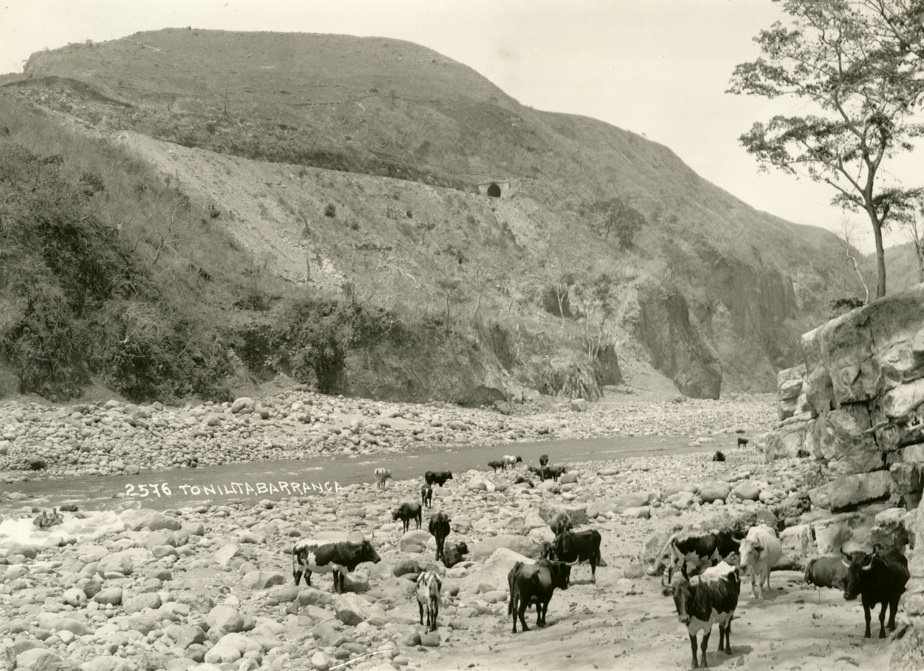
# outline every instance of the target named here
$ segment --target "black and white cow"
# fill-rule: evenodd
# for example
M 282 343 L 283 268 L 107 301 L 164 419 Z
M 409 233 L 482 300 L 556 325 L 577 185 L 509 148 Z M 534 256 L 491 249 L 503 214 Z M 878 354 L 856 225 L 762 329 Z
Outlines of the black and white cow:
M 418 604 L 420 617 L 420 624 L 424 625 L 424 614 L 426 611 L 426 624 L 431 632 L 436 629 L 436 623 L 440 605 L 441 583 L 440 577 L 434 571 L 424 571 L 418 577 L 416 583 L 416 599 Z
M 721 561 L 717 566 L 708 569 L 691 583 L 683 565 L 681 577 L 664 590 L 665 595 L 672 595 L 680 622 L 686 626 L 692 651 L 693 668 L 707 667 L 706 652 L 713 624 L 719 624 L 719 650 L 731 655 L 730 644 L 730 630 L 740 591 L 740 576 L 737 568 Z M 701 665 L 697 657 L 697 635 L 700 631 L 704 632 L 701 645 Z
M 311 586 L 311 572 L 333 573 L 333 592 L 343 592 L 345 575 L 353 571 L 361 563 L 367 562 L 378 563 L 381 558 L 367 539 L 360 543 L 344 542 L 324 542 L 307 539 L 296 542 L 292 549 L 293 575 L 297 586 L 303 574 L 307 585 Z
M 421 489 L 421 504 L 428 508 L 432 508 L 432 502 L 433 492 L 431 484 L 424 484 Z
M 515 468 L 516 464 L 522 462 L 522 457 L 514 455 L 503 455 L 503 461 L 506 466 L 513 468 Z

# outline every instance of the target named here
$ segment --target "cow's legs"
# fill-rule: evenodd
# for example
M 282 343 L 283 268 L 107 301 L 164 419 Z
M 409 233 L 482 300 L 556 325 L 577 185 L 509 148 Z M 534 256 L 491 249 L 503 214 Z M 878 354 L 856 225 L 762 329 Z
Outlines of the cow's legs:
M 424 623 L 424 605 L 418 599 L 419 613 L 419 621 L 422 626 Z M 428 621 L 429 619 L 429 613 L 428 615 Z
M 689 636 L 691 646 L 692 654 L 692 668 L 698 668 L 697 646 L 696 635 L 691 633 Z
M 525 612 L 528 605 L 527 600 L 521 600 L 517 613 L 522 627 L 522 631 L 530 631 L 525 621 Z
M 718 646 L 718 650 L 724 652 L 725 632 L 725 627 L 724 623 L 720 622 L 718 624 L 719 639 Z
M 305 569 L 304 573 L 306 584 L 306 585 L 310 587 L 311 585 L 311 579 L 312 571 Z
M 708 667 L 706 650 L 707 650 L 708 643 L 711 633 L 711 627 L 706 629 L 702 639 L 701 648 L 701 666 L 704 668 Z
M 730 617 L 729 618 L 726 623 L 725 628 L 725 650 L 726 654 L 731 655 L 730 640 L 730 632 L 732 620 L 734 618 Z
M 879 638 L 885 638 L 885 619 L 886 611 L 888 604 L 888 600 L 884 599 L 882 603 L 880 611 L 879 616 L 880 627 Z
M 437 626 L 436 622 L 438 614 L 439 608 L 439 602 L 435 599 L 430 599 L 430 606 L 429 610 L 431 619 L 431 626 L 430 631 L 436 630 Z
M 870 627 L 871 619 L 870 606 L 863 602 L 864 613 L 865 617 L 865 631 L 864 638 L 871 638 L 871 632 Z
M 899 596 L 893 596 L 889 599 L 890 607 L 890 613 L 888 627 L 889 631 L 894 631 L 896 627 L 895 623 L 895 619 L 898 603 L 900 598 L 900 594 Z
M 301 568 L 293 568 L 293 575 L 296 587 L 298 585 L 302 576 L 304 572 Z
M 590 562 L 591 571 L 592 575 L 592 581 L 595 585 L 595 571 L 598 559 L 598 557 L 591 557 Z

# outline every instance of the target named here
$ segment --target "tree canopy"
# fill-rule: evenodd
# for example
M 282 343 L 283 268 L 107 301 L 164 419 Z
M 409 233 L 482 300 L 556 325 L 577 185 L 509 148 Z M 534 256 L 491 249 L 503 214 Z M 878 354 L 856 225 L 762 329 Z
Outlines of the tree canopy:
M 813 110 L 797 115 L 776 115 L 766 122 L 756 122 L 739 140 L 764 168 L 771 166 L 793 175 L 802 174 L 835 190 L 832 202 L 848 210 L 866 212 L 873 230 L 876 245 L 878 278 L 876 298 L 886 293 L 886 273 L 881 232 L 891 221 L 911 216 L 914 202 L 923 189 L 883 179 L 883 163 L 901 152 L 912 151 L 914 139 L 924 134 L 924 126 L 914 118 L 924 98 L 924 0 L 783 0 L 783 6 L 790 19 L 786 25 L 778 21 L 754 38 L 762 53 L 756 60 L 737 65 L 733 73 L 729 92 L 774 98 L 789 96 L 811 103 Z

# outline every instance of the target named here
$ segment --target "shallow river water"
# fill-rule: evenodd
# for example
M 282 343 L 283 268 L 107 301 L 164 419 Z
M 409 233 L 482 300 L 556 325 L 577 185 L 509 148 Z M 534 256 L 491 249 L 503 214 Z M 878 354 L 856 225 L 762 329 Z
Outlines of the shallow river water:
M 452 449 L 441 448 L 425 449 L 396 454 L 320 457 L 297 460 L 253 462 L 146 472 L 131 476 L 81 476 L 63 479 L 8 483 L 0 485 L 0 491 L 22 493 L 30 498 L 0 504 L 4 507 L 38 506 L 47 508 L 73 503 L 84 509 L 124 508 L 131 501 L 137 507 L 167 509 L 208 501 L 273 499 L 294 494 L 305 497 L 335 495 L 345 485 L 373 481 L 372 471 L 381 466 L 388 468 L 397 480 L 421 477 L 426 470 L 448 470 L 460 473 L 472 468 L 491 472 L 486 463 L 507 454 L 521 455 L 524 461 L 517 469 L 525 472 L 525 464 L 537 464 L 540 454 L 549 454 L 551 464 L 587 461 L 603 461 L 629 457 L 681 454 L 731 448 L 736 437 L 730 436 L 704 446 L 690 447 L 688 437 L 623 437 L 587 440 L 565 440 L 486 446 L 475 445 Z

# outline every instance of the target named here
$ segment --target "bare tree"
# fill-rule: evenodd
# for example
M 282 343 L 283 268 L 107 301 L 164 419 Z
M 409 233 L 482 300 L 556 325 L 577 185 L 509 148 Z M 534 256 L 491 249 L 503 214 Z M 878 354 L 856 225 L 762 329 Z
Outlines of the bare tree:
M 853 244 L 854 236 L 854 225 L 846 218 L 841 219 L 841 233 L 836 235 L 841 245 L 843 255 L 845 259 L 853 269 L 862 284 L 865 294 L 864 303 L 869 303 L 870 295 L 869 282 L 861 269 L 858 257 L 859 253 Z
M 152 267 L 156 265 L 165 247 L 171 246 L 178 241 L 173 237 L 178 215 L 183 210 L 189 209 L 189 200 L 184 196 L 176 199 L 165 214 L 166 228 L 161 231 L 155 253 L 151 263 Z

